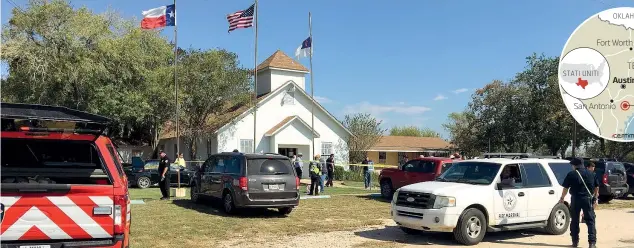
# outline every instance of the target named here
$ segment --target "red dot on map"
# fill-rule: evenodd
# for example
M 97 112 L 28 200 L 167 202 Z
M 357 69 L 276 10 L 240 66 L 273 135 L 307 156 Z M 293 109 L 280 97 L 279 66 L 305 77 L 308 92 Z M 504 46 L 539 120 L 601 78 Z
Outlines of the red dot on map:
M 628 110 L 630 107 L 630 105 L 628 101 L 622 101 L 620 105 L 621 109 L 624 110 Z

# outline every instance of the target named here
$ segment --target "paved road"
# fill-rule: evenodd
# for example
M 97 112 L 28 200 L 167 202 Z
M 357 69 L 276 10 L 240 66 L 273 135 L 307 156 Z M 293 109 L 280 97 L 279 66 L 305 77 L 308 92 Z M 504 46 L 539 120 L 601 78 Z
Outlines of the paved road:
M 451 234 L 439 233 L 427 233 L 415 236 L 405 234 L 399 230 L 391 220 L 386 220 L 386 225 L 382 226 L 370 227 L 355 231 L 344 231 L 324 233 L 314 233 L 291 237 L 281 238 L 268 241 L 263 240 L 257 243 L 245 242 L 240 244 L 241 247 L 305 247 L 309 248 L 336 247 L 346 248 L 351 247 L 384 247 L 388 248 L 415 247 L 450 247 L 457 246 Z M 617 210 L 597 210 L 598 247 L 607 248 L 634 248 L 634 234 L 631 227 L 634 222 L 634 209 L 621 209 Z M 490 247 L 494 248 L 501 247 L 569 247 L 570 237 L 568 233 L 556 236 L 544 234 L 538 231 L 515 231 L 512 232 L 488 233 L 483 242 L 474 247 Z M 586 241 L 587 234 L 585 225 L 581 224 L 581 247 L 589 247 Z M 231 241 L 225 244 L 231 246 Z

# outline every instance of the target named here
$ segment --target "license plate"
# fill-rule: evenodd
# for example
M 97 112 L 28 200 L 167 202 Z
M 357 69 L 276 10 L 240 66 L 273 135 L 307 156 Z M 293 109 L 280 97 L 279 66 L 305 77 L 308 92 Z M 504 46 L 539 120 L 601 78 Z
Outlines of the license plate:
M 51 248 L 51 246 L 49 245 L 26 245 L 22 246 L 19 246 L 19 248 Z
M 616 194 L 620 194 L 622 192 L 620 191 L 616 191 Z
M 279 185 L 275 184 L 271 184 L 270 186 L 269 184 L 269 189 L 274 190 L 279 190 Z

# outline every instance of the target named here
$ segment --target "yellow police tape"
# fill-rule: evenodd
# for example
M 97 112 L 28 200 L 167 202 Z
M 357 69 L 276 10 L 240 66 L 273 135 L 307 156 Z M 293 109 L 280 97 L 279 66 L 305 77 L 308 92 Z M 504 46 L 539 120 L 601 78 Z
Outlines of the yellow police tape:
M 376 169 L 389 168 L 398 168 L 398 166 L 396 165 L 378 164 L 374 164 L 374 168 Z M 347 165 L 348 166 L 359 166 L 357 167 L 368 166 L 365 164 L 337 164 L 336 162 L 335 166 L 338 166 L 343 167 Z M 201 164 L 205 161 L 186 161 L 186 164 L 190 163 L 194 163 Z M 302 162 L 307 164 L 308 163 L 312 161 L 308 160 L 302 160 Z

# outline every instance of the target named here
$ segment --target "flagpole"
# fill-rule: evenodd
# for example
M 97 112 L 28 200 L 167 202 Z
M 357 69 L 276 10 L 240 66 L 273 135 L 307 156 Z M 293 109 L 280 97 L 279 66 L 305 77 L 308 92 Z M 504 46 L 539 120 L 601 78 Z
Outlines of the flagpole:
M 180 144 L 179 115 L 179 109 L 178 94 L 177 73 L 177 53 L 178 49 L 177 42 L 177 30 L 176 17 L 175 15 L 174 32 L 174 58 L 173 69 L 175 92 L 175 96 L 176 106 L 175 110 L 176 118 L 176 134 L 177 148 L 176 153 L 179 154 L 180 150 Z M 176 0 L 173 0 L 174 7 L 175 9 L 176 1 Z
M 257 99 L 257 51 L 258 44 L 257 46 L 258 34 L 258 0 L 255 0 L 255 18 L 255 28 L 254 26 L 255 32 L 255 38 L 254 61 L 254 100 L 253 98 L 254 103 L 254 107 L 253 114 L 254 118 L 253 137 L 253 153 L 256 153 L 257 136 L 256 132 L 257 106 L 258 97 Z
M 312 155 L 314 158 L 315 154 L 315 140 L 314 121 L 314 109 L 315 105 L 314 94 L 314 84 L 312 60 L 312 55 L 314 43 L 312 37 L 312 16 L 310 11 L 309 13 L 309 27 L 310 49 L 310 60 L 309 58 L 310 63 L 310 67 L 311 89 L 311 98 L 312 102 L 311 109 L 311 114 L 312 120 L 311 120 L 312 142 Z
M 176 145 L 176 158 L 177 160 L 180 153 L 180 138 L 179 117 L 179 107 L 178 94 L 177 71 L 177 55 L 178 51 L 177 40 L 177 33 L 176 12 L 175 8 L 176 4 L 176 0 L 173 0 L 174 8 L 174 59 L 173 68 L 175 92 L 176 107 L 175 111 L 176 119 Z M 180 172 L 177 172 L 177 178 L 178 188 L 180 188 Z

